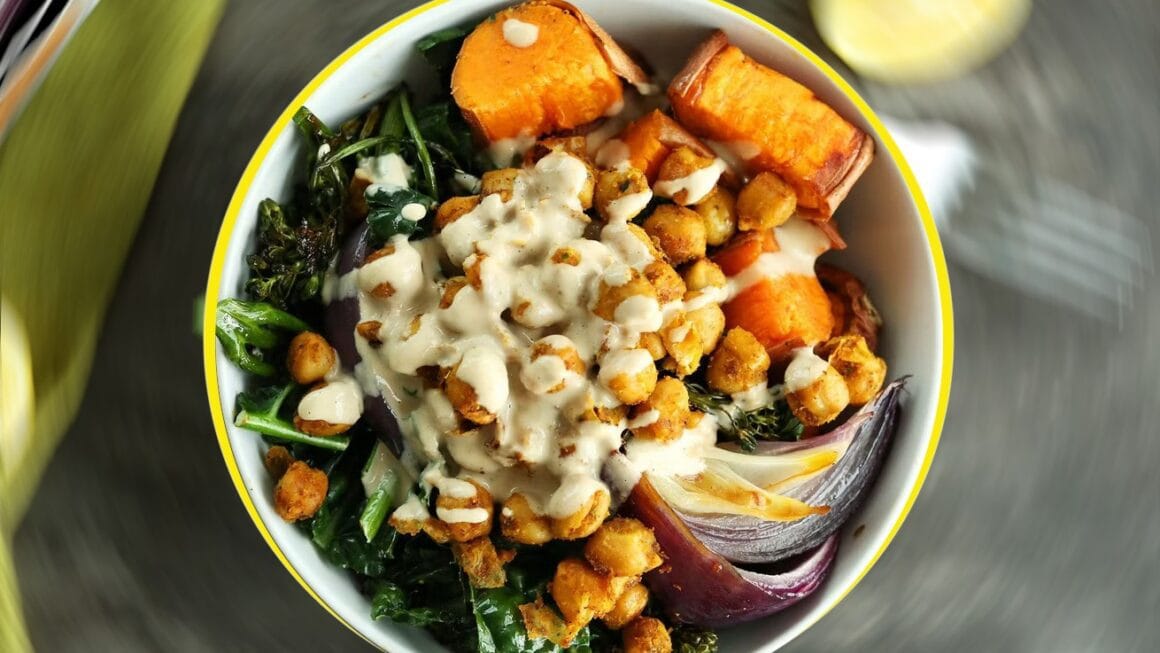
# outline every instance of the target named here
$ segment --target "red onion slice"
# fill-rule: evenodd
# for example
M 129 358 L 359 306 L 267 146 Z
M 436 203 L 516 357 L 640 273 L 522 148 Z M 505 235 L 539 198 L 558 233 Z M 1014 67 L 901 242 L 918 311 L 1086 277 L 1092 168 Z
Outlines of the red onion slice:
M 821 585 L 828 573 L 837 551 L 837 536 L 830 537 L 818 548 L 788 570 L 772 574 L 737 568 L 724 558 L 705 547 L 653 488 L 646 475 L 638 482 L 621 508 L 621 513 L 635 517 L 652 528 L 666 560 L 665 564 L 645 575 L 645 582 L 673 620 L 705 627 L 723 627 L 755 620 L 785 609 L 809 595 Z
M 830 506 L 828 513 L 787 522 L 768 521 L 740 515 L 680 513 L 693 534 L 711 550 L 732 561 L 746 563 L 764 563 L 777 561 L 817 548 L 837 531 L 858 508 L 881 468 L 895 428 L 900 407 L 899 401 L 906 381 L 905 377 L 891 383 L 844 425 L 827 434 L 807 441 L 794 443 L 760 443 L 754 455 L 774 455 L 829 445 L 844 438 L 850 441 L 845 454 L 831 467 L 783 493 L 813 506 Z

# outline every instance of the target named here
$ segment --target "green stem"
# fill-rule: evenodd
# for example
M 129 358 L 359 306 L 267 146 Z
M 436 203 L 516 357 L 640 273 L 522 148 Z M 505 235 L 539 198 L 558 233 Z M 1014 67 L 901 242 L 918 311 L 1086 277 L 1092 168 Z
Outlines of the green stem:
M 405 125 L 415 145 L 418 158 L 423 170 L 423 174 L 426 185 L 427 194 L 433 199 L 438 200 L 437 180 L 435 174 L 434 165 L 424 139 L 413 116 L 410 105 L 409 96 L 405 89 L 401 93 L 401 101 L 400 106 Z
M 385 518 L 393 503 L 395 479 L 391 477 L 390 481 L 385 481 L 368 498 L 365 506 L 359 518 L 359 523 L 366 538 L 367 542 L 371 542 L 378 533 Z
M 239 412 L 235 420 L 235 425 L 241 428 L 254 431 L 273 438 L 292 443 L 298 443 L 335 451 L 343 451 L 349 446 L 349 438 L 344 436 L 334 436 L 324 437 L 308 435 L 289 427 L 279 420 L 259 415 L 253 415 L 244 410 Z

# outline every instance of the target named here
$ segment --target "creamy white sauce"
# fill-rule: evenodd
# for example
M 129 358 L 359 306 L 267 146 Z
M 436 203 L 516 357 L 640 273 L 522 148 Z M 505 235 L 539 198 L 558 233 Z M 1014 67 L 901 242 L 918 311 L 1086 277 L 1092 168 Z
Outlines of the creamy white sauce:
M 408 203 L 401 208 L 400 215 L 405 219 L 414 222 L 420 221 L 427 213 L 427 209 L 422 204 L 414 203 Z
M 631 153 L 630 149 L 626 143 L 618 139 L 612 138 L 604 141 L 595 154 L 595 162 L 599 167 L 606 168 L 615 168 L 629 160 Z
M 765 381 L 763 381 L 741 392 L 732 394 L 731 398 L 736 409 L 743 411 L 753 411 L 771 405 L 773 401 L 773 396 Z
M 531 46 L 538 40 L 539 28 L 537 25 L 511 18 L 505 20 L 502 26 L 502 31 L 505 41 L 511 45 L 518 48 L 526 48 Z
M 372 182 L 365 192 L 369 195 L 380 189 L 389 191 L 408 187 L 412 174 L 412 169 L 400 155 L 395 153 L 391 153 L 377 157 L 359 158 L 356 174 L 360 172 Z
M 337 425 L 350 425 L 355 423 L 362 414 L 363 406 L 363 393 L 358 383 L 351 377 L 341 373 L 336 375 L 323 386 L 310 391 L 300 399 L 297 410 L 298 416 L 304 420 L 318 420 Z
M 625 299 L 618 304 L 614 312 L 614 320 L 628 329 L 641 333 L 653 332 L 659 330 L 663 324 L 663 314 L 656 298 L 640 295 L 635 295 Z
M 424 521 L 430 516 L 426 507 L 420 498 L 412 492 L 407 498 L 394 512 L 392 518 L 405 521 Z
M 811 347 L 802 347 L 794 350 L 792 358 L 785 371 L 784 384 L 787 392 L 797 392 L 810 386 L 822 376 L 829 367 L 829 363 L 815 354 Z
M 480 346 L 472 348 L 465 352 L 456 371 L 457 378 L 470 385 L 474 389 L 479 405 L 491 413 L 497 413 L 504 407 L 509 395 L 507 368 L 501 349 Z
M 699 169 L 684 177 L 671 180 L 658 181 L 654 186 L 654 190 L 658 196 L 672 198 L 682 191 L 686 193 L 683 204 L 694 204 L 705 198 L 715 187 L 721 175 L 726 169 L 726 163 L 719 158 L 715 158 L 710 165 Z
M 610 202 L 607 209 L 609 222 L 627 222 L 636 216 L 647 207 L 653 196 L 650 190 L 625 195 Z
M 664 476 L 686 476 L 696 474 L 703 470 L 705 465 L 704 456 L 716 444 L 717 422 L 713 415 L 702 415 L 699 422 L 691 428 L 686 429 L 678 439 L 663 443 L 642 438 L 632 438 L 625 447 L 625 455 L 640 473 L 645 473 Z
M 639 349 L 622 349 L 611 351 L 604 356 L 601 362 L 598 378 L 599 382 L 606 387 L 610 387 L 611 383 L 618 377 L 632 378 L 654 364 L 651 354 L 647 350 Z
M 536 143 L 536 137 L 525 134 L 519 136 L 497 140 L 489 145 L 489 155 L 493 163 L 500 168 L 511 166 L 517 157 L 521 157 Z
M 787 275 L 815 276 L 815 265 L 817 257 L 828 250 L 832 244 L 825 233 L 807 220 L 795 216 L 774 230 L 780 251 L 763 253 L 748 267 L 728 280 L 728 298 L 731 299 L 750 286 L 764 279 L 781 277 Z
M 339 276 L 332 270 L 324 277 L 321 295 L 325 304 L 357 296 L 358 291 L 358 270 L 353 270 L 343 275 Z

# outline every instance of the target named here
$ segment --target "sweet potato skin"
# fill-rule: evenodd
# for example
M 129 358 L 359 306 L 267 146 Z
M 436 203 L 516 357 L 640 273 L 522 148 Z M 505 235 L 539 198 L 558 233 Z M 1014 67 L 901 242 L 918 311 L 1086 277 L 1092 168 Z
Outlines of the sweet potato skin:
M 834 321 L 829 298 L 816 277 L 797 274 L 788 274 L 780 277 L 763 279 L 745 289 L 722 307 L 726 320 L 726 329 L 740 327 L 752 333 L 768 352 L 775 366 L 782 364 L 790 357 L 793 348 L 784 346 L 787 342 L 816 343 L 828 339 L 833 331 Z
M 605 55 L 606 48 L 575 9 L 565 3 L 534 1 L 508 8 L 479 24 L 465 40 L 452 73 L 451 89 L 454 99 L 480 139 L 487 143 L 520 136 L 535 136 L 572 129 L 600 118 L 622 101 L 623 91 L 620 79 Z M 502 26 L 510 18 L 535 25 L 539 30 L 535 43 L 519 48 L 505 40 Z
M 812 218 L 822 220 L 829 218 L 872 159 L 873 140 L 822 102 L 807 88 L 786 76 L 758 63 L 730 44 L 724 34 L 718 31 L 699 47 L 669 87 L 668 93 L 676 118 L 697 136 L 725 142 L 745 142 L 754 145 L 758 154 L 746 161 L 752 170 L 765 170 L 777 173 L 796 191 L 799 206 Z

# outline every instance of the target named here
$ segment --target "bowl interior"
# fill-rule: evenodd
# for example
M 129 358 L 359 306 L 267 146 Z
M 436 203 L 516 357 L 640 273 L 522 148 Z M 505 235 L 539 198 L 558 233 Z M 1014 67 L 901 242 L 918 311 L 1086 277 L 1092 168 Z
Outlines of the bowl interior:
M 893 449 L 863 509 L 846 528 L 830 579 L 811 598 L 771 618 L 722 632 L 723 650 L 774 650 L 799 634 L 835 605 L 869 569 L 899 527 L 930 464 L 950 385 L 950 300 L 945 268 L 932 222 L 882 125 L 848 86 L 803 47 L 754 17 L 716 0 L 636 0 L 616 3 L 574 0 L 620 41 L 638 50 L 666 81 L 682 66 L 688 53 L 713 29 L 722 28 L 746 53 L 802 82 L 845 117 L 876 137 L 877 157 L 839 210 L 838 223 L 850 249 L 826 257 L 861 277 L 885 319 L 881 348 L 893 375 L 913 375 Z M 216 299 L 240 295 L 247 274 L 243 256 L 251 248 L 258 204 L 263 198 L 287 199 L 298 162 L 296 136 L 289 116 L 302 103 L 332 124 L 360 112 L 404 78 L 420 91 L 435 82 L 412 48 L 416 40 L 441 27 L 472 22 L 509 3 L 498 0 L 459 0 L 453 3 L 438 1 L 407 13 L 364 38 L 323 71 L 279 118 L 250 163 L 230 205 L 215 252 L 207 296 L 206 369 L 211 405 L 226 461 L 243 500 L 267 542 L 299 582 L 334 615 L 374 645 L 393 651 L 431 651 L 435 645 L 423 631 L 371 620 L 368 601 L 359 594 L 347 574 L 324 561 L 298 529 L 279 520 L 272 507 L 272 485 L 262 465 L 262 447 L 258 436 L 236 428 L 224 416 L 234 415 L 234 398 L 245 385 L 244 375 L 225 359 L 214 343 L 212 313 Z

